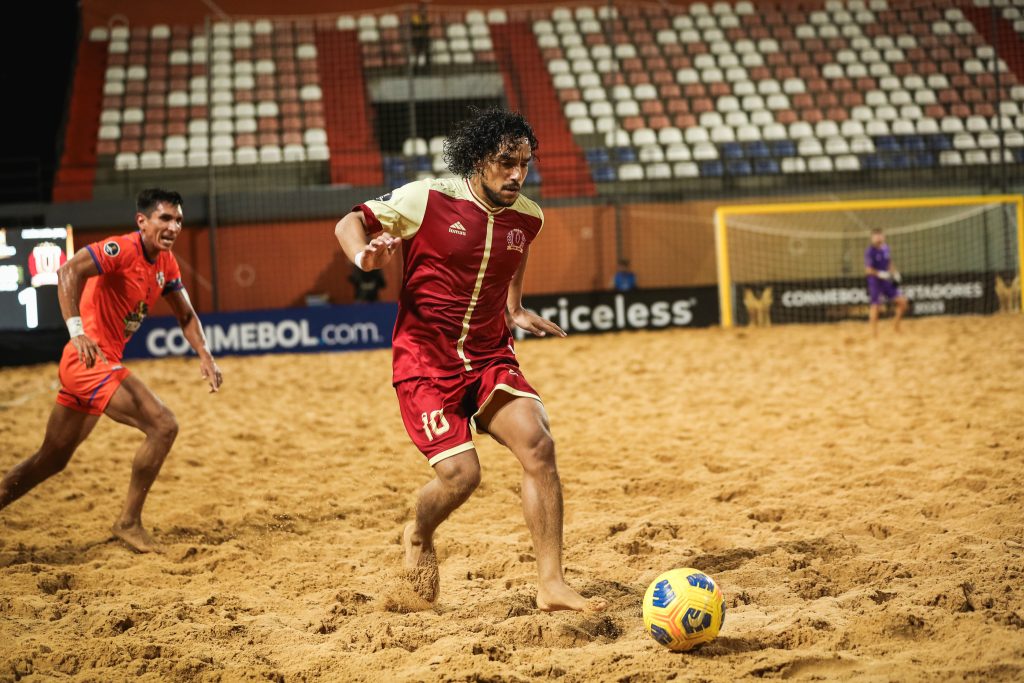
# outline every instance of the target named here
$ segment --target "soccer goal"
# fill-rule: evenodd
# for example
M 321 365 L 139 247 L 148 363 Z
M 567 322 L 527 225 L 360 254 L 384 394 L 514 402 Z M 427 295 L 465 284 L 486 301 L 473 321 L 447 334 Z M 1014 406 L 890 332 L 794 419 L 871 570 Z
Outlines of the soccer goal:
M 910 301 L 910 315 L 977 314 L 1021 311 L 1021 245 L 1024 240 L 1024 195 L 990 195 L 718 206 L 715 212 L 716 248 L 722 326 L 823 322 L 867 317 L 870 302 L 866 283 L 864 259 L 872 230 L 881 229 L 891 250 L 892 261 L 900 277 L 899 290 Z

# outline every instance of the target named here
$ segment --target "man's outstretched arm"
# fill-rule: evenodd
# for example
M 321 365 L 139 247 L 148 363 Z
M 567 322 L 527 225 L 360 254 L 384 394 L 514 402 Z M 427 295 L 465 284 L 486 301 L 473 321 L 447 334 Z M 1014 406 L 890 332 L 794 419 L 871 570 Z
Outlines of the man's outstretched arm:
M 200 369 L 202 377 L 209 383 L 211 393 L 218 391 L 223 381 L 222 374 L 213 357 L 208 347 L 207 340 L 200 321 L 191 303 L 186 291 L 184 288 L 168 293 L 167 298 L 186 339 L 196 352 L 200 360 Z
M 529 253 L 529 246 L 524 250 L 522 259 L 510 283 L 507 299 L 507 309 L 513 323 L 520 328 L 537 336 L 546 336 L 550 334 L 561 337 L 567 337 L 566 333 L 556 324 L 524 308 L 522 302 L 523 285 Z

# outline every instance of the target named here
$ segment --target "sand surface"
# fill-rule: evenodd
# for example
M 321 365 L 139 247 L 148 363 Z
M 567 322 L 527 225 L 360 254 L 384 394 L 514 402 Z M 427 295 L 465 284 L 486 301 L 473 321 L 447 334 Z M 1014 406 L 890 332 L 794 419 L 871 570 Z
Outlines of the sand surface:
M 520 511 L 518 466 L 510 454 L 486 439 L 478 440 L 484 471 L 482 488 L 439 532 L 442 594 L 435 608 L 418 611 L 398 576 L 401 528 L 430 470 L 404 434 L 389 378 L 389 352 L 222 359 L 227 384 L 218 396 L 206 394 L 194 360 L 136 362 L 130 367 L 176 411 L 182 432 L 149 500 L 145 520 L 168 549 L 165 555 L 138 556 L 111 540 L 107 530 L 121 503 L 138 434 L 105 418 L 66 470 L 0 514 L 0 680 L 289 681 L 399 680 L 728 681 L 754 677 L 814 680 L 1022 680 L 1024 668 L 1024 316 L 911 320 L 900 338 L 885 324 L 880 342 L 870 340 L 865 324 L 641 333 L 522 343 L 520 360 L 550 411 L 567 501 L 566 560 L 568 579 L 586 595 L 604 595 L 612 604 L 605 615 L 545 614 L 534 609 L 534 557 Z M 720 639 L 694 654 L 670 654 L 645 634 L 640 617 L 640 596 L 657 573 L 677 566 L 697 566 L 719 579 L 730 609 Z M 37 447 L 52 400 L 56 366 L 0 370 L 0 469 L 6 470 Z

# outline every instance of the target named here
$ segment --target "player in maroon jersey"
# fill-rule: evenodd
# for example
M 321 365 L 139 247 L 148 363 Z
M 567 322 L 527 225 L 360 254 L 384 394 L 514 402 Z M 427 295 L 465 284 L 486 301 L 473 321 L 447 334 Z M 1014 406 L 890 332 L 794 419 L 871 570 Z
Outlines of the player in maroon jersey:
M 214 393 L 222 385 L 222 375 L 207 347 L 202 327 L 182 284 L 179 267 L 171 249 L 182 228 L 182 200 L 179 193 L 156 189 L 142 190 L 137 199 L 136 232 L 105 239 L 82 248 L 58 272 L 58 297 L 71 335 L 58 368 L 61 383 L 40 450 L 11 469 L 0 481 L 0 510 L 64 468 L 79 445 L 89 435 L 102 414 L 143 431 L 145 439 L 135 454 L 127 499 L 111 531 L 134 550 L 147 552 L 159 549 L 142 524 L 141 511 L 149 491 L 178 433 L 175 416 L 150 389 L 120 363 L 125 345 L 159 297 L 166 297 L 187 339 L 199 356 L 200 371 Z
M 607 603 L 601 598 L 585 598 L 565 583 L 562 565 L 563 500 L 553 441 L 543 403 L 519 369 L 505 315 L 517 326 L 533 334 L 566 336 L 559 327 L 522 306 L 523 282 L 530 246 L 543 226 L 543 212 L 520 192 L 538 141 L 522 115 L 496 109 L 479 112 L 456 128 L 445 144 L 445 159 L 456 178 L 418 180 L 382 197 L 357 206 L 338 223 L 335 233 L 347 257 L 366 271 L 387 265 L 400 243 L 403 247 L 404 273 L 393 343 L 393 381 L 406 429 L 437 475 L 420 491 L 414 521 L 406 526 L 403 537 L 407 569 L 417 591 L 430 602 L 436 599 L 440 587 L 433 538 L 436 528 L 473 493 L 480 480 L 480 466 L 470 430 L 489 434 L 512 451 L 523 467 L 522 502 L 537 557 L 539 576 L 537 604 L 541 610 L 603 610 Z

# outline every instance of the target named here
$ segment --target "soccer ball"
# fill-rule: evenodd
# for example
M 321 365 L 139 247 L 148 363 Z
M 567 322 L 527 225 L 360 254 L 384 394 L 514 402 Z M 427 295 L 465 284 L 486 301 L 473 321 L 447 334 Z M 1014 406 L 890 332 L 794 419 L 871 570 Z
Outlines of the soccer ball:
M 684 651 L 713 640 L 718 634 L 724 622 L 726 608 L 723 594 L 714 580 L 699 570 L 691 568 L 678 568 L 661 574 L 649 586 L 644 596 L 642 610 L 645 629 L 659 643 L 674 651 Z

